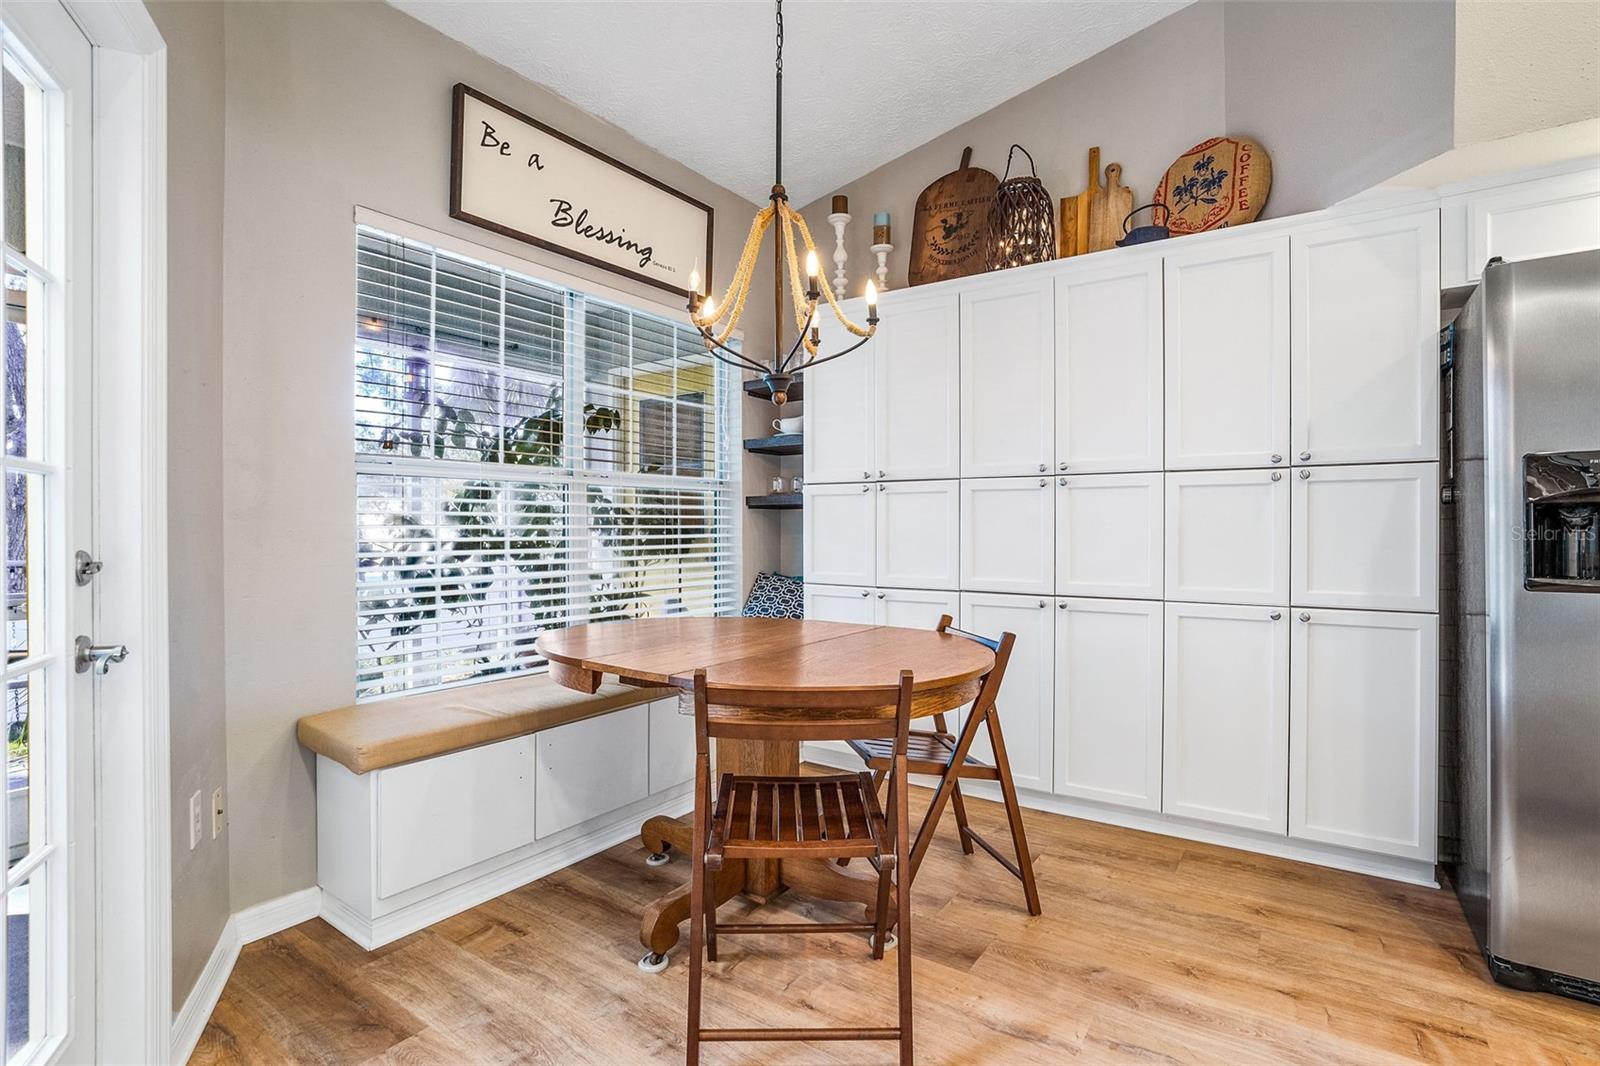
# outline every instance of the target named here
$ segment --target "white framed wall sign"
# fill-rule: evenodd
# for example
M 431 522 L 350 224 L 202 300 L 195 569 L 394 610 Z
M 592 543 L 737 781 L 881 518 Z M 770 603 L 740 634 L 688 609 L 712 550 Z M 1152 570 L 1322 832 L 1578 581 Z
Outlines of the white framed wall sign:
M 454 86 L 450 216 L 687 297 L 689 276 L 697 263 L 707 284 L 712 276 L 713 208 L 528 116 L 461 83 Z

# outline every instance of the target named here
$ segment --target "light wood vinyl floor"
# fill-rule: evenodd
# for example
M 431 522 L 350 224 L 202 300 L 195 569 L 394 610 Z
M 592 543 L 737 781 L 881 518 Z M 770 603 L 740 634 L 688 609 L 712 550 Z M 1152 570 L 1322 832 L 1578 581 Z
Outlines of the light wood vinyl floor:
M 1051 815 L 1026 812 L 1045 913 L 1028 917 L 1019 885 L 985 855 L 962 856 L 947 819 L 914 887 L 913 922 L 917 1058 L 923 1063 L 1311 1062 L 1600 1063 L 1600 1009 L 1560 998 L 1506 991 L 1491 983 L 1453 894 Z M 191 1063 L 614 1063 L 682 1061 L 687 935 L 660 976 L 639 972 L 638 916 L 644 904 L 689 874 L 682 856 L 664 868 L 647 868 L 638 842 L 631 841 L 369 954 L 317 919 L 245 947 Z M 893 1024 L 894 963 L 871 961 L 863 940 L 845 936 L 725 938 L 707 982 L 708 1025 Z M 710 1045 L 704 1062 L 892 1062 L 893 1044 Z M 844 911 L 787 898 L 761 910 L 761 918 L 840 917 Z M 999 806 L 969 799 L 975 825 L 997 844 L 1005 840 Z M 753 909 L 736 900 L 718 912 L 731 921 Z

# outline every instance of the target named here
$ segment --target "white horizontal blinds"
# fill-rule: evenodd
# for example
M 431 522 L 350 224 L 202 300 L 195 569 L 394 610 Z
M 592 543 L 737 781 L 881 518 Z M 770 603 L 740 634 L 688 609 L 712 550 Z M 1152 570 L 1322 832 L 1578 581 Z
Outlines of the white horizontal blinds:
M 545 666 L 532 645 L 541 629 L 607 618 L 726 613 L 736 608 L 737 482 L 730 444 L 736 385 L 730 373 L 693 346 L 694 333 L 678 323 L 365 227 L 359 227 L 354 440 L 358 473 L 357 694 L 361 699 Z

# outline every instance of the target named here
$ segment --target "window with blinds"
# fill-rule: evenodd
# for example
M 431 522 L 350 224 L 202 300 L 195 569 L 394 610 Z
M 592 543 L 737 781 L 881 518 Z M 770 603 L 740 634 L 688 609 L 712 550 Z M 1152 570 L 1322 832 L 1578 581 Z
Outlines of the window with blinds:
M 737 606 L 737 466 L 731 446 L 738 388 L 731 370 L 711 359 L 687 324 L 360 225 L 354 355 L 354 445 L 357 468 L 357 699 L 545 667 L 533 644 L 542 629 L 614 618 L 728 613 Z

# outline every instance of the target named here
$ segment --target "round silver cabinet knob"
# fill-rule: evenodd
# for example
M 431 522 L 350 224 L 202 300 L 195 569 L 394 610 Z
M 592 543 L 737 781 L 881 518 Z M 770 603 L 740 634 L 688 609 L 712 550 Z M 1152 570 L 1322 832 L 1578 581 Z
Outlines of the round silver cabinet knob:
M 877 598 L 882 599 L 886 599 L 886 593 L 881 591 L 877 593 Z
M 1064 471 L 1068 469 L 1068 463 L 1064 462 L 1060 462 L 1058 465 L 1058 470 Z
M 1274 621 L 1282 619 L 1282 611 L 1275 611 L 1270 612 L 1269 618 Z
M 1048 601 L 1041 599 L 1038 602 L 1038 607 L 1043 608 L 1048 606 Z
M 1063 611 L 1068 609 L 1068 604 L 1065 600 L 1058 603 L 1058 608 Z
M 1270 457 L 1270 461 L 1275 464 L 1281 462 L 1283 457 L 1278 453 L 1273 453 Z
M 864 493 L 870 491 L 870 486 L 863 484 L 861 487 L 861 491 Z
M 870 479 L 872 475 L 871 475 L 870 471 L 863 471 L 863 476 L 862 474 L 863 479 Z
M 1302 451 L 1299 455 L 1299 459 L 1302 461 L 1309 461 L 1313 455 L 1308 451 Z
M 870 589 L 863 589 L 859 592 L 861 597 L 865 598 L 870 596 Z
M 1271 480 L 1276 482 L 1281 480 L 1281 472 L 1274 471 L 1271 475 Z
M 1310 478 L 1311 474 L 1309 470 L 1302 469 L 1299 473 L 1300 479 L 1305 480 Z
M 883 479 L 886 475 L 886 471 L 880 469 L 878 472 L 878 477 Z
M 1063 487 L 1067 485 L 1068 481 L 1066 477 L 1062 477 L 1058 479 L 1058 484 Z
M 877 489 L 881 492 L 885 492 L 887 488 L 886 484 L 879 484 Z
M 1043 473 L 1048 470 L 1048 463 L 1040 463 L 1038 467 L 1039 472 Z
M 1311 617 L 1308 612 L 1301 612 L 1298 617 L 1301 622 L 1309 622 Z

